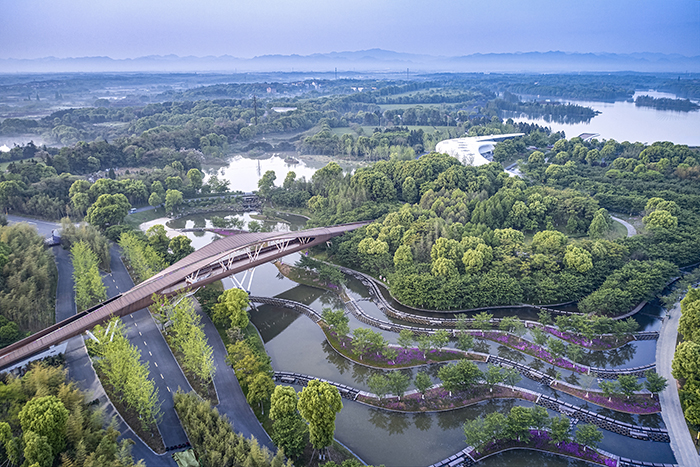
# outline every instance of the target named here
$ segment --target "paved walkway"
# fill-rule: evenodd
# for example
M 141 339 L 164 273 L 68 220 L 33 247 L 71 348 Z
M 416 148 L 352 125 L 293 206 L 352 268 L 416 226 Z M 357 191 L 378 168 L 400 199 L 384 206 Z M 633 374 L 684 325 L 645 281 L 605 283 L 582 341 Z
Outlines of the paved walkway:
M 247 438 L 255 437 L 261 446 L 265 446 L 274 454 L 277 449 L 267 433 L 263 428 L 249 405 L 232 368 L 226 362 L 227 351 L 219 333 L 209 317 L 202 312 L 200 304 L 195 301 L 196 310 L 200 314 L 202 327 L 209 344 L 213 349 L 213 354 L 216 371 L 213 380 L 219 400 L 219 405 L 216 407 L 220 414 L 226 415 L 232 424 L 235 431 Z
M 619 218 L 612 216 L 611 215 L 611 219 L 620 223 L 626 227 L 627 231 L 627 237 L 631 237 L 637 234 L 636 228 L 631 224 Z
M 677 389 L 676 381 L 671 374 L 671 365 L 675 349 L 678 325 L 680 314 L 680 304 L 676 304 L 671 313 L 670 317 L 665 318 L 661 328 L 656 351 L 657 372 L 668 380 L 669 384 L 666 390 L 660 393 L 660 401 L 662 409 L 662 416 L 671 440 L 671 447 L 676 457 L 678 465 L 685 467 L 700 467 L 700 459 L 686 424 Z

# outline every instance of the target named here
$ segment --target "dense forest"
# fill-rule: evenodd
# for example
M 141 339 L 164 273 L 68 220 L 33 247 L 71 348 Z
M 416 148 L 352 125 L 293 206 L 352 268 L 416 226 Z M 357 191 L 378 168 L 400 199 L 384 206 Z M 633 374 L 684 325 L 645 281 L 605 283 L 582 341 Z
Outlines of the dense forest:
M 381 161 L 346 176 L 334 162 L 315 173 L 309 182 L 288 176 L 279 188 L 268 175 L 260 181 L 261 194 L 278 204 L 296 205 L 305 200 L 313 215 L 311 225 L 322 225 L 376 218 L 375 222 L 332 243 L 331 254 L 340 263 L 388 278 L 393 295 L 406 304 L 425 308 L 458 309 L 525 302 L 538 304 L 579 301 L 582 309 L 616 316 L 659 291 L 680 267 L 700 261 L 700 234 L 697 221 L 699 153 L 684 146 L 658 142 L 648 147 L 626 143 L 558 139 L 548 151 L 532 151 L 521 166 L 526 172 L 525 180 L 508 176 L 497 162 L 476 168 L 462 166 L 456 159 L 440 154 L 429 154 L 418 159 Z M 609 211 L 644 215 L 645 235 L 612 239 L 612 222 Z M 514 152 L 526 144 L 508 143 Z

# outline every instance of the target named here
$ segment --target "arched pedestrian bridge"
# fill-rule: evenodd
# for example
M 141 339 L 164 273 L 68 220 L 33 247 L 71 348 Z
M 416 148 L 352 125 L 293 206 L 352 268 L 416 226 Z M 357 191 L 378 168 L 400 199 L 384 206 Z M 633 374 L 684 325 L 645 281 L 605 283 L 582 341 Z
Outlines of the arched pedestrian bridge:
M 122 294 L 43 330 L 0 350 L 0 369 L 10 366 L 63 341 L 86 331 L 114 316 L 123 316 L 152 305 L 152 294 L 171 296 L 187 291 L 191 291 L 229 276 L 296 252 L 324 243 L 335 237 L 369 224 L 367 221 L 289 232 L 245 233 L 220 239 L 200 249 Z

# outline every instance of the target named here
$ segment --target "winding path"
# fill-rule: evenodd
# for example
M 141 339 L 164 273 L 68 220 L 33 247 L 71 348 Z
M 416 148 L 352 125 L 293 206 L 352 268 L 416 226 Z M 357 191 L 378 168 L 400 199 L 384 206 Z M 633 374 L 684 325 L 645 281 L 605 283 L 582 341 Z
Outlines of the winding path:
M 612 216 L 611 215 L 611 219 L 620 223 L 627 228 L 627 237 L 631 237 L 637 234 L 637 231 L 635 227 L 631 224 L 619 218 Z
M 671 365 L 675 351 L 678 325 L 680 316 L 680 305 L 678 302 L 663 322 L 657 344 L 656 353 L 657 372 L 669 381 L 668 388 L 659 394 L 663 420 L 671 440 L 670 444 L 679 465 L 686 467 L 700 467 L 700 459 L 685 421 L 684 414 L 681 406 L 676 382 L 671 373 Z

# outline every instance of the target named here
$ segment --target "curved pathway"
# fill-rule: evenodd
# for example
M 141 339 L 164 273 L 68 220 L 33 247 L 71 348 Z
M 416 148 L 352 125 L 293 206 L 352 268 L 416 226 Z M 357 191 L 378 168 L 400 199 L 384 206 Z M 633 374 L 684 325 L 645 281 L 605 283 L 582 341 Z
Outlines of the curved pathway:
M 676 457 L 678 464 L 684 467 L 700 467 L 700 458 L 686 424 L 683 411 L 681 406 L 676 382 L 671 373 L 671 365 L 675 351 L 680 313 L 680 305 L 678 302 L 664 320 L 661 329 L 656 352 L 657 372 L 669 381 L 668 388 L 659 394 L 663 420 L 669 433 L 671 441 L 671 447 Z
M 635 227 L 631 224 L 619 218 L 612 216 L 611 217 L 612 220 L 620 223 L 627 228 L 627 237 L 631 237 L 637 234 L 637 231 Z

